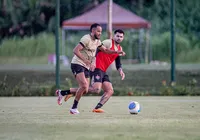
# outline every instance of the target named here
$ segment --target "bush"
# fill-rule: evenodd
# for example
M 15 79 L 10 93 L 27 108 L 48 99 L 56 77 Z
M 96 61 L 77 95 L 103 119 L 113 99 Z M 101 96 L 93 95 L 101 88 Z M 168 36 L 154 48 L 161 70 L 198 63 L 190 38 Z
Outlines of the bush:
M 26 37 L 22 39 L 20 38 L 5 39 L 0 46 L 0 53 L 1 59 L 0 63 L 28 63 L 41 64 L 46 63 L 48 54 L 55 53 L 55 36 L 52 34 L 42 33 L 38 35 L 30 37 Z M 200 62 L 198 55 L 200 47 L 199 41 L 195 38 L 190 37 L 191 41 L 186 37 L 184 35 L 176 34 L 176 58 L 177 62 Z M 153 60 L 159 60 L 170 61 L 170 34 L 171 33 L 167 32 L 160 35 L 154 35 L 151 40 L 152 47 L 153 53 Z M 125 31 L 125 36 L 124 40 L 121 45 L 123 46 L 123 50 L 126 52 L 126 56 L 122 57 L 124 59 L 133 59 L 137 58 L 138 44 L 138 34 L 135 32 Z M 61 46 L 62 45 L 61 40 L 61 35 L 60 37 L 60 54 L 66 53 L 65 54 L 68 58 L 72 58 L 73 56 L 72 50 L 77 44 L 80 40 L 81 36 L 89 32 L 80 31 L 82 32 L 70 32 L 67 36 L 65 44 L 66 44 L 65 48 L 65 52 L 61 52 L 62 51 Z M 103 33 L 101 39 L 102 40 L 106 39 L 107 37 L 106 33 Z M 142 47 L 142 53 L 144 53 L 145 42 L 143 42 Z
M 171 51 L 170 45 L 171 47 L 170 40 L 171 40 L 170 37 L 170 32 L 166 32 L 166 33 L 159 35 L 159 37 L 157 36 L 153 36 L 152 39 L 153 56 L 153 59 L 156 60 L 168 60 L 169 62 L 170 56 L 170 49 Z M 177 57 L 180 53 L 185 52 L 187 52 L 190 48 L 190 43 L 189 39 L 185 38 L 185 37 L 178 34 L 176 34 L 176 51 Z
M 50 53 L 54 53 L 55 51 L 55 37 L 51 34 L 42 33 L 42 34 L 37 35 L 39 36 L 25 37 L 24 39 L 16 38 L 8 39 L 3 41 L 2 45 L 0 47 L 0 56 L 4 56 L 21 57 L 29 57 L 27 58 L 42 56 L 46 55 Z
M 0 96 L 55 96 L 56 86 L 52 84 L 51 84 L 43 83 L 45 84 L 35 83 L 36 82 L 32 83 L 28 82 L 28 80 L 24 77 L 15 84 L 14 85 L 7 80 L 7 75 L 5 75 L 3 80 L 1 81 L 0 82 Z M 65 82 L 64 84 L 66 85 L 61 85 L 60 88 L 63 89 L 70 89 L 68 88 L 72 87 L 72 83 L 70 79 L 66 79 L 67 85 Z
M 177 58 L 176 58 L 178 62 L 184 63 L 188 63 L 193 62 L 191 63 L 196 63 L 200 62 L 200 57 L 199 56 L 200 52 L 200 48 L 196 47 L 193 49 L 191 49 L 187 51 L 180 52 L 178 56 L 177 54 Z
M 179 96 L 194 95 L 200 95 L 199 92 L 200 94 L 199 89 L 199 87 L 197 87 L 198 81 L 197 83 L 196 79 L 191 79 L 193 80 L 188 81 L 188 85 L 182 86 L 184 85 L 175 85 L 177 86 L 173 85 L 168 86 L 165 84 L 164 83 L 160 90 L 160 95 L 167 96 Z
M 114 88 L 114 92 L 113 96 L 200 96 L 200 88 L 196 85 L 199 83 L 195 80 L 197 79 L 193 79 L 189 81 L 187 85 L 177 85 L 175 86 L 167 85 L 166 82 L 162 82 L 162 86 L 158 90 L 150 89 L 144 89 L 134 88 L 130 86 L 124 87 L 125 88 L 120 88 L 118 87 Z M 55 94 L 56 86 L 52 84 L 42 84 L 30 83 L 24 78 L 21 79 L 17 84 L 13 86 L 9 85 L 8 81 L 7 80 L 7 76 L 5 76 L 3 80 L 4 81 L 0 81 L 0 96 L 55 96 Z M 67 79 L 67 84 L 65 83 L 67 85 L 61 85 L 60 89 L 68 89 L 73 86 L 71 81 Z M 98 95 L 96 94 L 86 94 L 86 96 L 90 96 L 90 95 L 94 96 L 98 96 L 103 94 L 103 92 L 100 92 L 102 93 Z

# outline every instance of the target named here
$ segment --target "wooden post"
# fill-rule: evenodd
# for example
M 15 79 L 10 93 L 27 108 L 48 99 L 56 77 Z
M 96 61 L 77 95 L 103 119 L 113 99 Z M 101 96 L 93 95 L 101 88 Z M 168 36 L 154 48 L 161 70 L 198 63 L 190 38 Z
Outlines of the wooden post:
M 112 0 L 108 0 L 108 21 L 107 28 L 108 38 L 111 39 L 112 37 Z
M 108 0 L 108 19 L 107 28 L 108 38 L 111 39 L 112 39 L 112 5 L 113 1 L 112 0 Z M 109 69 L 114 70 L 115 68 L 115 62 L 114 62 L 110 65 Z
M 145 63 L 148 64 L 149 62 L 149 29 L 146 30 L 146 34 L 145 41 L 146 39 L 145 52 Z
M 63 27 L 62 32 L 62 55 L 66 56 L 64 55 L 66 55 L 66 51 L 65 46 L 66 48 L 65 43 L 66 36 L 65 33 L 65 29 Z

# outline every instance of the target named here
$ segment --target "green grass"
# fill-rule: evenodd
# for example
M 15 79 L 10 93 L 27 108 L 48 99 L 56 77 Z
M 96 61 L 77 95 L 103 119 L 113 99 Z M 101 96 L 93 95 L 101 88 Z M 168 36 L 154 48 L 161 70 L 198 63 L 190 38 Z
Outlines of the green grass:
M 200 97 L 112 97 L 104 107 L 107 113 L 101 114 L 95 114 L 91 112 L 92 108 L 96 105 L 100 97 L 83 97 L 79 104 L 80 115 L 70 115 L 69 110 L 73 101 L 72 99 L 60 106 L 56 105 L 56 97 L 20 97 L 16 98 L 0 98 L 0 140 L 51 140 L 63 139 L 72 140 L 138 140 L 194 140 L 200 140 L 200 118 L 199 120 L 200 112 Z M 130 115 L 127 109 L 128 103 L 132 100 L 139 101 L 142 107 L 141 113 L 137 115 Z

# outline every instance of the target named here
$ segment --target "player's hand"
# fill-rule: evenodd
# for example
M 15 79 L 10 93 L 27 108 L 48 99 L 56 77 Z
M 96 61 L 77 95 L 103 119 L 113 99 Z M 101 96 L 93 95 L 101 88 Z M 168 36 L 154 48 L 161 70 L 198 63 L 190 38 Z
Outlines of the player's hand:
M 126 54 L 123 50 L 121 54 L 118 55 L 121 56 L 125 56 Z
M 125 56 L 125 52 L 123 51 L 117 51 L 117 55 L 118 54 L 121 56 Z
M 91 63 L 90 61 L 86 59 L 85 61 L 84 59 L 84 63 L 86 64 L 86 66 L 90 67 Z
M 119 71 L 121 78 L 121 80 L 124 80 L 125 76 L 125 74 L 121 68 Z
M 94 71 L 96 67 L 96 65 L 95 64 L 91 64 L 90 67 L 90 71 Z

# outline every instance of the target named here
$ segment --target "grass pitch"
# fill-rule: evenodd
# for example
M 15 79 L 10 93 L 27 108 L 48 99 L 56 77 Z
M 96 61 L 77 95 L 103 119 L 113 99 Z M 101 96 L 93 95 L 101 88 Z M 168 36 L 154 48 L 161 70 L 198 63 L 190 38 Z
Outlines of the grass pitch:
M 73 115 L 69 114 L 69 110 L 73 102 L 73 98 L 59 107 L 56 102 L 56 97 L 14 97 L 8 98 L 4 97 L 0 98 L 0 140 L 57 140 L 61 139 L 72 140 L 189 140 L 200 140 L 200 97 L 136 97 L 132 96 L 130 97 L 112 97 L 103 108 L 105 109 L 106 113 L 102 114 L 96 114 L 91 112 L 91 111 L 101 97 L 83 97 L 79 104 L 79 111 L 82 113 L 78 115 Z M 130 115 L 128 112 L 128 103 L 132 100 L 138 101 L 142 105 L 141 113 L 137 115 Z

